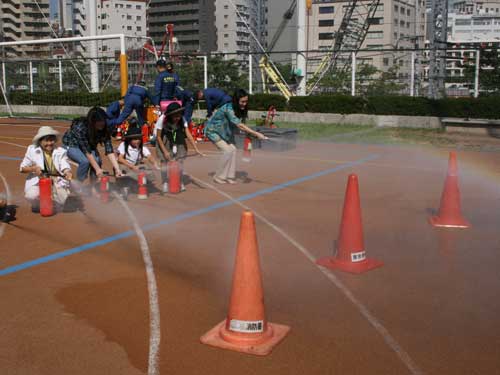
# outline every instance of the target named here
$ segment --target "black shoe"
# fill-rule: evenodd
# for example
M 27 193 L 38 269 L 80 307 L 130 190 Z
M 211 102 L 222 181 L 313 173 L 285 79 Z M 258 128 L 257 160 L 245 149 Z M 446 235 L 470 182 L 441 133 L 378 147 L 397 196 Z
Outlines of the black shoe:
M 39 214 L 40 212 L 40 206 L 38 205 L 32 205 L 31 210 L 32 210 L 32 214 L 33 213 Z

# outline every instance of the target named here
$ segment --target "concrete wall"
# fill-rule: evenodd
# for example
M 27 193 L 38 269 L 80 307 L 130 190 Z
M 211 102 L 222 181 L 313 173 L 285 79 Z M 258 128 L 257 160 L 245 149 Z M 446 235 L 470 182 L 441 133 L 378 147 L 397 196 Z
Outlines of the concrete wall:
M 359 125 L 383 127 L 396 127 L 437 129 L 441 127 L 440 119 L 436 117 L 398 116 L 364 115 L 366 114 L 351 114 L 347 115 L 326 113 L 309 113 L 279 112 L 279 116 L 275 119 L 277 123 L 281 122 L 294 123 L 318 123 L 348 125 Z M 89 109 L 88 107 L 74 107 L 68 106 L 64 107 L 46 106 L 14 105 L 11 109 L 16 113 L 46 115 L 73 115 L 78 116 L 85 115 Z M 265 112 L 261 111 L 249 111 L 249 120 L 260 119 Z M 205 111 L 195 111 L 194 116 L 201 118 L 205 116 Z M 0 112 L 7 113 L 7 107 L 0 105 Z

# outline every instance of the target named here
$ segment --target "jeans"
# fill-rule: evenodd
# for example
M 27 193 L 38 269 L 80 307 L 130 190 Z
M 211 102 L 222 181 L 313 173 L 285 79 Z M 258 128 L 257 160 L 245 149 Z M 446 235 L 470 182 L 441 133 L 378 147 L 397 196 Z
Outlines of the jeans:
M 77 173 L 77 178 L 81 183 L 87 178 L 90 170 L 90 174 L 93 179 L 96 176 L 95 171 L 91 166 L 89 161 L 84 153 L 78 148 L 65 146 L 64 148 L 67 150 L 67 154 L 69 158 L 73 161 L 78 164 Z M 91 153 L 100 167 L 102 165 L 102 161 L 99 155 L 96 151 L 92 151 Z

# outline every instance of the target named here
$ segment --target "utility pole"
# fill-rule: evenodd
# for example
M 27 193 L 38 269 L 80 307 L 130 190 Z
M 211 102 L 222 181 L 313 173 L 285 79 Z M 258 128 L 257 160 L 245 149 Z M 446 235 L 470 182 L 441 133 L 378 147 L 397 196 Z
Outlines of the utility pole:
M 446 66 L 447 29 L 448 4 L 448 0 L 431 0 L 430 40 L 429 82 L 428 89 L 428 94 L 429 98 L 436 99 L 443 98 L 445 90 Z

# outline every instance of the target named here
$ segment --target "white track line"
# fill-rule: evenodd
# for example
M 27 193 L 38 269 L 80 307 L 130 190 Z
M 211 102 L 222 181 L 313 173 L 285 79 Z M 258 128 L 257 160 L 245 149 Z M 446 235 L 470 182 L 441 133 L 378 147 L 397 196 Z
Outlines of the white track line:
M 29 146 L 27 145 L 23 146 L 23 145 L 13 143 L 2 141 L 0 141 L 0 143 L 10 145 L 21 148 L 25 149 Z
M 150 326 L 149 354 L 148 367 L 148 375 L 159 375 L 159 370 L 158 362 L 161 338 L 160 323 L 160 313 L 158 297 L 158 291 L 154 269 L 152 260 L 146 238 L 135 216 L 127 204 L 120 195 L 113 191 L 113 195 L 119 202 L 125 210 L 133 226 L 139 241 L 142 255 L 145 266 L 146 272 L 148 290 L 149 304 Z
M 0 179 L 2 180 L 5 187 L 5 191 L 7 203 L 7 206 L 11 205 L 11 194 L 9 186 L 7 182 L 2 173 L 0 173 Z M 0 239 L 3 235 L 5 230 L 6 224 L 6 223 L 2 221 L 2 223 L 0 223 Z
M 272 228 L 295 247 L 320 271 L 344 294 L 344 296 L 354 304 L 358 310 L 368 321 L 382 337 L 388 346 L 393 350 L 408 369 L 412 375 L 422 375 L 423 373 L 409 355 L 398 343 L 389 332 L 382 324 L 368 309 L 364 304 L 355 297 L 352 293 L 335 275 L 324 268 L 316 264 L 316 259 L 311 252 L 295 240 L 281 228 L 271 222 L 248 206 L 237 200 L 225 192 L 213 185 L 190 175 L 193 180 L 212 189 L 221 195 L 227 198 L 244 209 L 251 210 L 257 218 Z

